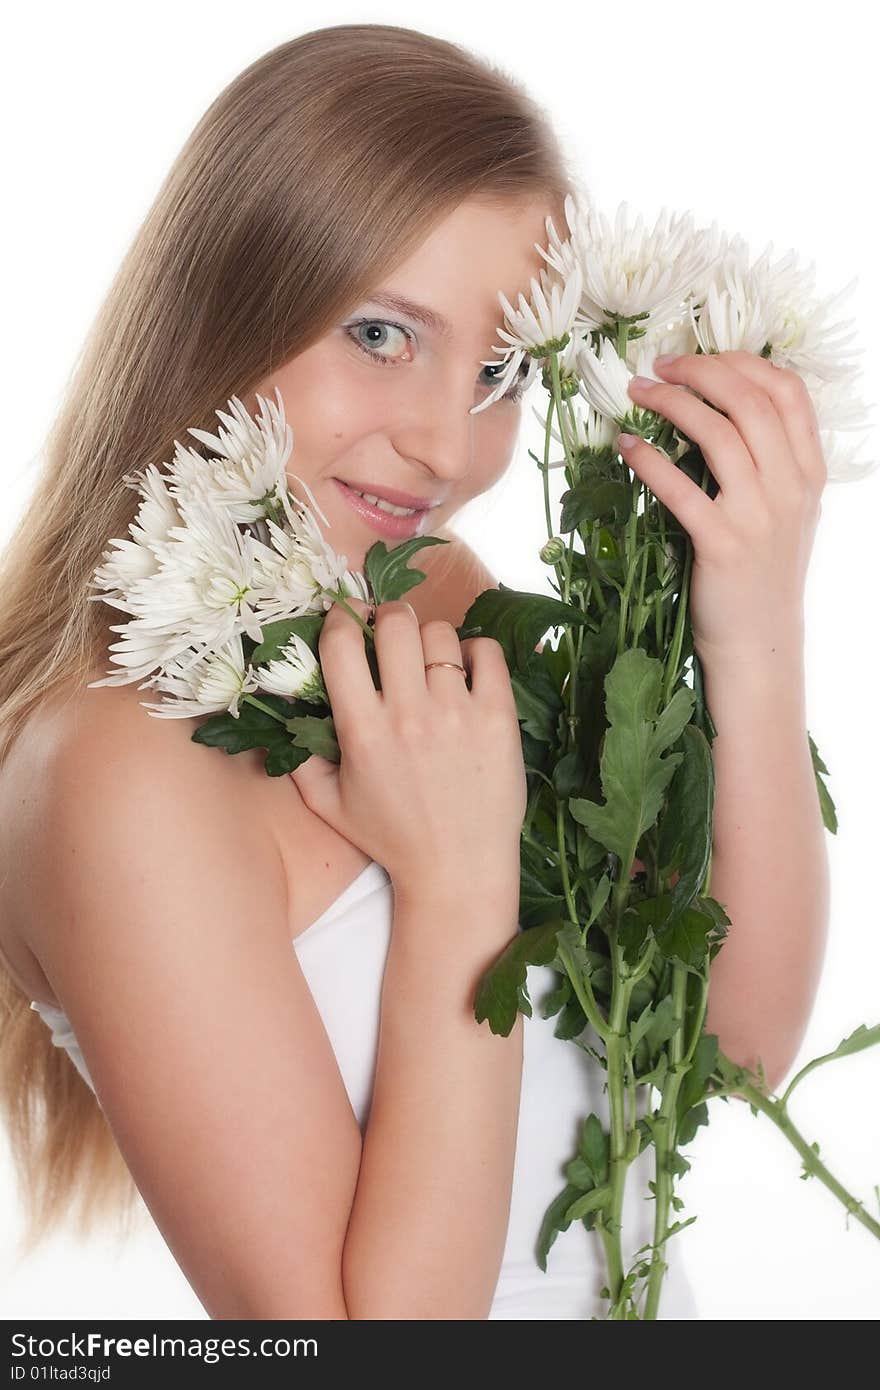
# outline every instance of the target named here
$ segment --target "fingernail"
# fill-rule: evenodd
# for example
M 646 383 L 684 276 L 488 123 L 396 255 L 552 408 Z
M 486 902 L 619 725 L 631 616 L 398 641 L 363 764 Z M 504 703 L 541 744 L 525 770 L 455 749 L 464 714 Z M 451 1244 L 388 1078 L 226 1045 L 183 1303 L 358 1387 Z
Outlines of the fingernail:
M 618 444 L 623 449 L 629 449 L 636 442 L 637 436 L 627 433 L 620 433 L 618 436 Z
M 640 389 L 647 389 L 655 386 L 660 383 L 653 379 L 641 376 L 635 376 L 631 379 L 630 386 Z
M 655 367 L 659 366 L 661 367 L 670 364 L 678 359 L 679 354 L 665 354 L 655 358 L 653 364 Z

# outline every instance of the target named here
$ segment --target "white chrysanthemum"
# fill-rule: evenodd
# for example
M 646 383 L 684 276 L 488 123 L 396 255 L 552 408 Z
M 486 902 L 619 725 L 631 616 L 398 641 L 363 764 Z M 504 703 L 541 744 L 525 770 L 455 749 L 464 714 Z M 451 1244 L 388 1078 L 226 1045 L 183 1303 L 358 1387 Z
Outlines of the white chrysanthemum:
M 275 404 L 256 394 L 261 410 L 254 420 L 238 397 L 230 398 L 230 414 L 219 410 L 215 413 L 224 423 L 215 435 L 191 427 L 187 431 L 213 450 L 216 457 L 210 458 L 210 485 L 218 505 L 226 506 L 235 521 L 245 524 L 252 523 L 266 516 L 278 516 L 289 486 L 286 464 L 293 446 L 293 433 L 284 416 L 283 398 L 277 385 Z M 198 452 L 175 441 L 176 452 L 172 467 L 175 480 L 172 490 L 185 491 L 195 484 L 202 485 L 205 480 L 205 461 Z M 327 526 L 331 525 L 305 482 L 296 475 L 289 475 L 302 484 L 313 507 Z
M 760 353 L 769 347 L 769 360 L 780 367 L 788 367 L 806 378 L 808 374 L 822 381 L 841 380 L 851 375 L 862 349 L 843 350 L 855 335 L 852 320 L 828 324 L 828 316 L 833 306 L 850 294 L 857 283 L 858 276 L 838 292 L 818 301 L 815 291 L 815 267 L 798 268 L 793 251 L 771 266 L 772 242 L 754 264 L 750 264 L 748 246 L 738 237 L 708 286 L 704 304 L 690 307 L 694 330 L 702 351 L 746 350 Z
M 205 493 L 195 487 L 177 500 L 183 524 L 170 527 L 167 539 L 151 542 L 160 565 L 154 573 L 134 582 L 115 604 L 133 615 L 131 621 L 122 627 L 122 644 L 114 644 L 118 653 L 111 659 L 125 669 L 93 684 L 126 684 L 143 673 L 142 662 L 134 659 L 151 635 L 165 638 L 158 657 L 162 665 L 174 657 L 192 662 L 205 651 L 218 648 L 243 630 L 255 641 L 262 641 L 262 631 L 252 607 L 259 575 L 253 552 L 261 544 L 247 533 L 240 530 L 224 510 L 213 505 Z M 196 648 L 195 654 L 181 656 L 189 648 Z
M 529 300 L 520 292 L 518 309 L 514 309 L 501 291 L 497 294 L 511 332 L 498 328 L 499 335 L 508 346 L 493 344 L 492 350 L 506 355 L 501 362 L 486 360 L 481 365 L 494 367 L 503 366 L 497 385 L 488 398 L 470 410 L 471 415 L 484 410 L 504 393 L 519 370 L 521 362 L 527 353 L 534 358 L 544 359 L 552 352 L 561 352 L 568 344 L 576 310 L 580 299 L 582 279 L 579 267 L 575 266 L 560 279 L 541 269 L 540 280 L 533 277 L 530 282 L 531 296 Z
M 875 472 L 880 466 L 880 455 L 876 452 L 867 457 L 858 457 L 858 450 L 864 443 L 864 438 L 855 446 L 845 444 L 839 434 L 820 429 L 819 438 L 827 468 L 827 483 L 858 481 Z M 876 442 L 872 440 L 872 447 L 876 448 Z
M 196 660 L 172 659 L 163 669 L 139 688 L 153 688 L 170 695 L 171 699 L 159 703 L 139 702 L 155 716 L 170 718 L 192 717 L 227 712 L 239 718 L 239 703 L 243 695 L 255 691 L 258 687 L 255 675 L 245 664 L 241 636 L 237 634 L 215 650 L 203 653 Z
M 880 467 L 880 457 L 877 453 L 877 422 L 870 415 L 877 410 L 875 405 L 868 406 L 856 393 L 850 381 L 821 381 L 815 378 L 807 378 L 807 385 L 817 418 L 820 442 L 827 469 L 828 483 L 860 480 Z M 859 451 L 867 442 L 874 452 L 868 457 L 859 457 Z M 853 443 L 842 436 L 859 433 L 862 437 Z
M 628 385 L 632 375 L 625 360 L 620 357 L 610 339 L 602 338 L 598 351 L 585 344 L 578 354 L 578 363 L 581 380 L 579 390 L 587 402 L 602 415 L 616 421 L 622 428 L 628 419 L 635 419 L 634 412 L 640 408 L 628 394 Z M 646 365 L 643 374 L 655 380 Z
M 571 452 L 586 449 L 597 451 L 613 446 L 619 431 L 614 423 L 588 405 L 583 410 L 576 399 L 566 402 L 562 416 L 565 441 L 562 432 L 551 422 L 550 429 L 551 437 L 564 448 L 566 441 Z M 543 417 L 536 408 L 532 411 L 546 435 L 548 418 L 552 413 L 552 403 Z M 564 467 L 568 460 L 564 457 L 548 462 L 548 469 Z
M 132 540 L 114 538 L 109 541 L 110 548 L 103 553 L 104 563 L 96 569 L 92 584 L 107 590 L 107 594 L 89 595 L 89 601 L 103 601 L 115 607 L 123 608 L 122 595 L 134 582 L 155 573 L 159 563 L 153 548 L 154 542 L 163 540 L 172 526 L 179 524 L 181 517 L 164 479 L 154 464 L 149 464 L 140 475 L 125 475 L 126 486 L 138 487 L 144 496 L 129 530 Z
M 857 395 L 852 382 L 826 381 L 805 377 L 820 428 L 843 432 L 869 430 L 874 426 L 869 414 L 877 409 L 875 403 L 868 406 L 863 398 Z
M 122 634 L 122 639 L 109 644 L 110 661 L 121 668 L 100 679 L 88 683 L 88 688 L 104 686 L 114 686 L 132 683 L 148 675 L 173 657 L 181 648 L 180 642 L 164 633 L 156 631 L 140 619 L 132 619 L 125 623 L 110 625 L 110 630 Z M 112 596 L 108 596 L 105 601 L 119 607 L 126 607 L 125 602 L 115 602 Z
M 771 309 L 760 282 L 749 277 L 748 272 L 738 260 L 728 260 L 718 267 L 714 279 L 707 285 L 704 298 L 699 305 L 690 305 L 688 313 L 699 349 L 704 353 L 738 350 L 760 353 L 766 344 L 771 318 Z
M 553 268 L 564 275 L 577 265 L 583 275 L 583 287 L 577 319 L 588 330 L 612 324 L 616 319 L 646 315 L 641 326 L 681 317 L 687 300 L 717 260 L 725 242 L 715 222 L 709 229 L 696 229 L 691 213 L 674 215 L 663 207 L 652 231 L 648 233 L 639 214 L 634 225 L 628 225 L 629 209 L 627 202 L 619 204 L 613 228 L 603 213 L 591 207 L 581 207 L 569 192 L 564 204 L 570 235 L 567 243 L 554 235 L 549 252 L 543 254 Z
M 307 643 L 297 634 L 292 634 L 289 641 L 282 650 L 282 658 L 270 660 L 267 664 L 252 669 L 260 688 L 281 696 L 297 698 L 316 703 L 329 703 L 319 664 Z
M 254 558 L 259 577 L 260 598 L 256 604 L 256 614 L 261 623 L 294 617 L 307 612 L 327 611 L 333 602 L 328 594 L 342 589 L 345 594 L 369 601 L 369 591 L 365 579 L 346 569 L 347 555 L 336 553 L 323 536 L 313 516 L 287 501 L 285 506 L 295 530 L 291 533 L 268 521 L 269 545 L 254 539 Z
M 691 354 L 697 352 L 697 343 L 689 317 L 685 315 L 679 321 L 668 321 L 653 325 L 644 337 L 632 338 L 628 340 L 625 360 L 632 374 L 653 378 L 653 363 L 657 356 Z

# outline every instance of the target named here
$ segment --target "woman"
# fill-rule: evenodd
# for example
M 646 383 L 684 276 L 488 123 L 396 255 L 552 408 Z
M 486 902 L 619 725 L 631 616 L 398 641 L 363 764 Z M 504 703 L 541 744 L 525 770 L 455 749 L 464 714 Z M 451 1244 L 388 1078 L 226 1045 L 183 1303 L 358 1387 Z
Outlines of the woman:
M 529 972 L 535 1014 L 502 1039 L 472 1018 L 475 981 L 516 931 L 525 782 L 515 705 L 500 646 L 489 638 L 459 642 L 454 626 L 492 577 L 445 525 L 466 501 L 491 487 L 511 462 L 520 421 L 520 381 L 484 412 L 469 413 L 490 391 L 500 288 L 514 301 L 543 263 L 536 250 L 574 183 L 543 115 L 510 79 L 450 43 L 393 25 L 349 25 L 309 32 L 252 63 L 212 104 L 181 153 L 112 285 L 49 441 L 44 473 L 5 562 L 0 653 L 2 716 L 0 954 L 5 960 L 0 1091 L 28 1204 L 30 1249 L 78 1200 L 81 1228 L 140 1194 L 211 1318 L 585 1318 L 604 1312 L 598 1238 L 575 1222 L 540 1272 L 533 1254 L 543 1212 L 559 1191 L 580 1121 L 606 1106 L 600 1070 L 584 1050 L 558 1042 L 539 1002 L 557 978 L 549 968 Z M 331 522 L 330 540 L 357 570 L 375 540 L 418 529 L 450 540 L 417 555 L 427 581 L 374 617 L 383 699 L 372 689 L 360 629 L 340 607 L 328 613 L 319 648 L 344 758 L 339 768 L 313 756 L 290 778 L 268 779 L 257 754 L 223 758 L 190 740 L 198 721 L 148 718 L 134 686 L 87 688 L 106 668 L 112 613 L 85 598 L 107 538 L 126 534 L 136 499 L 120 482 L 133 465 L 168 459 L 175 435 L 191 423 L 211 429 L 218 404 L 239 393 L 249 406 L 278 386 L 296 441 L 288 468 L 306 481 Z M 692 1296 L 671 1249 L 664 1316 L 693 1316 Z M 650 1237 L 651 1208 L 634 1189 L 627 1214 L 633 1250 Z M 398 521 L 357 491 L 414 506 L 422 515 Z M 639 1159 L 630 1186 L 642 1189 L 651 1170 Z

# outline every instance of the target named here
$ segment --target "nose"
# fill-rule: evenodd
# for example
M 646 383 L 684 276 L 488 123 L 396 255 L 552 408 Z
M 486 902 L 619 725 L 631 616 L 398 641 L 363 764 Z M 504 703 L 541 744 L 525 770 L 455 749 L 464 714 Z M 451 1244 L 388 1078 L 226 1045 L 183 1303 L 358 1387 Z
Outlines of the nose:
M 397 403 L 393 443 L 400 456 L 421 462 L 435 477 L 454 483 L 467 476 L 474 464 L 475 446 L 475 427 L 484 414 L 473 416 L 468 412 L 483 398 L 476 385 L 477 371 L 465 361 L 458 361 L 442 372 L 438 370 L 430 381 L 420 380 Z

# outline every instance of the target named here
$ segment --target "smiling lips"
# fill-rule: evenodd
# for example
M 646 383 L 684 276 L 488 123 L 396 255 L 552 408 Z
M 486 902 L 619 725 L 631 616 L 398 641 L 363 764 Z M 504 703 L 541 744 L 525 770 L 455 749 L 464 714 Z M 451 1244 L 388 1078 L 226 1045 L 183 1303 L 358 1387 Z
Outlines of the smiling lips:
M 393 506 L 418 511 L 431 509 L 439 504 L 439 500 L 435 502 L 429 499 L 420 498 L 397 490 L 386 488 L 378 489 L 369 484 L 356 484 L 343 479 L 338 481 L 344 481 L 344 485 L 366 497 L 374 504 L 377 500 L 385 502 Z
M 391 493 L 390 500 L 386 502 L 384 494 L 380 500 L 378 494 L 368 494 L 376 501 L 371 501 L 358 490 L 339 479 L 334 479 L 346 501 L 375 530 L 394 539 L 410 539 L 422 533 L 430 507 L 423 500 L 412 499 L 419 502 L 419 507 L 404 509 L 403 504 L 397 504 L 393 499 L 407 494 Z

